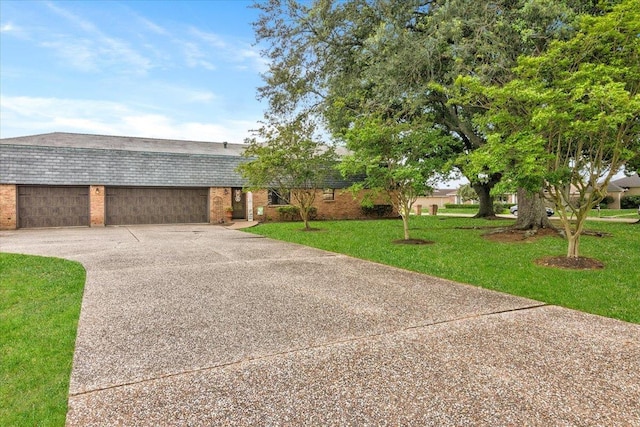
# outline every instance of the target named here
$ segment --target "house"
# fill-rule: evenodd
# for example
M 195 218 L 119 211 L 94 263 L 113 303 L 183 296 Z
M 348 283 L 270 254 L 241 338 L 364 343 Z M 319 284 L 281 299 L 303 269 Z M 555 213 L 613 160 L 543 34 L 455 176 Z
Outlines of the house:
M 457 193 L 457 189 L 434 189 L 430 195 L 422 196 L 418 197 L 414 205 L 421 205 L 425 209 L 433 205 L 437 205 L 439 208 L 443 208 L 445 204 L 457 203 L 458 198 Z
M 625 190 L 625 195 L 640 195 L 640 177 L 636 171 L 632 175 L 612 181 L 612 183 Z
M 41 227 L 184 223 L 223 223 L 226 208 L 233 208 L 233 220 L 265 220 L 278 218 L 276 203 L 282 203 L 267 189 L 252 193 L 243 191 L 244 181 L 235 168 L 246 159 L 242 155 L 245 145 L 235 144 L 65 133 L 50 133 L 38 135 L 0 139 L 0 229 Z M 333 179 L 316 198 L 317 218 L 357 218 L 362 216 L 360 202 L 343 189 L 349 186 L 349 182 Z
M 613 182 L 610 182 L 607 186 L 607 196 L 610 196 L 612 199 L 612 201 L 606 205 L 608 209 L 620 209 L 621 205 L 621 200 L 625 195 L 626 190 Z
M 607 194 L 613 198 L 613 202 L 609 203 L 608 207 L 612 209 L 620 209 L 622 199 L 627 196 L 640 196 L 640 178 L 637 172 L 629 176 L 611 181 L 607 189 Z

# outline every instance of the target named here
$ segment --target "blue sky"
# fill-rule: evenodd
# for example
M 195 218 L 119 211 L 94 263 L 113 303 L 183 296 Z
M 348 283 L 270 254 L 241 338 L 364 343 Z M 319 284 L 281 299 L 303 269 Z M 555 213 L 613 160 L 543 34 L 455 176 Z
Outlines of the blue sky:
M 262 117 L 264 106 L 256 100 L 256 88 L 262 84 L 260 73 L 266 71 L 266 64 L 259 54 L 251 24 L 259 15 L 248 0 L 186 1 L 44 1 L 0 0 L 0 134 L 1 138 L 52 132 L 70 132 L 241 143 Z

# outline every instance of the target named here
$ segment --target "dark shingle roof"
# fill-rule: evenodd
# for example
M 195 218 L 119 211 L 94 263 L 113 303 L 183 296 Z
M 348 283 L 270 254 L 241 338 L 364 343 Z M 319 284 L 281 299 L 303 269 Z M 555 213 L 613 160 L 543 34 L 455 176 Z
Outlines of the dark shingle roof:
M 198 154 L 207 154 L 240 156 L 246 145 L 242 144 L 227 144 L 225 149 L 225 142 L 206 142 L 162 139 L 120 136 L 113 136 L 57 132 L 45 134 L 0 139 L 1 144 L 56 147 L 115 150 L 169 153 Z
M 237 166 L 248 160 L 240 155 L 247 145 L 204 142 L 65 133 L 51 133 L 30 136 L 0 139 L 0 183 L 13 184 L 56 185 L 163 186 L 240 187 L 247 184 L 237 171 Z M 327 180 L 327 187 L 344 188 L 351 184 L 337 176 Z
M 614 181 L 612 181 L 612 183 L 620 187 L 625 188 L 636 188 L 640 187 L 640 175 L 639 177 L 637 173 L 635 173 L 631 175 Z

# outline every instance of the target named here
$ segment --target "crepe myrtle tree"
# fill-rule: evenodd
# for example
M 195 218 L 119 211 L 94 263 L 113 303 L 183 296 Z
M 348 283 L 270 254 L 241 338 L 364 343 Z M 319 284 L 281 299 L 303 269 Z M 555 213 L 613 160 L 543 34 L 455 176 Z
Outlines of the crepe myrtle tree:
M 470 184 L 465 184 L 460 187 L 459 187 L 457 191 L 457 195 L 459 196 L 463 203 L 468 201 L 472 201 L 477 202 L 478 200 L 478 195 Z
M 502 87 L 487 85 L 474 78 L 460 78 L 458 83 L 477 104 L 486 108 L 486 114 L 477 117 L 476 122 L 488 135 L 488 144 L 472 155 L 476 164 L 505 171 L 508 178 L 533 191 L 544 187 L 544 195 L 554 204 L 568 242 L 567 258 L 578 258 L 580 237 L 589 211 L 605 197 L 608 184 L 615 173 L 640 152 L 640 66 L 640 0 L 626 0 L 617 5 L 607 14 L 595 17 L 585 16 L 580 20 L 578 33 L 571 40 L 552 43 L 547 52 L 536 57 L 528 56 L 521 57 L 514 71 L 516 78 Z
M 268 188 L 273 188 L 281 195 L 289 194 L 289 203 L 298 209 L 306 230 L 310 229 L 309 218 L 317 192 L 325 187 L 327 179 L 338 174 L 336 167 L 336 154 L 334 148 L 319 141 L 315 135 L 316 125 L 305 116 L 299 115 L 290 121 L 271 121 L 256 131 L 254 136 L 246 141 L 248 145 L 242 155 L 249 160 L 238 167 L 239 172 L 248 182 L 248 189 L 253 190 Z
M 454 139 L 445 132 L 432 126 L 420 127 L 391 118 L 381 118 L 377 116 L 367 116 L 356 121 L 351 129 L 346 133 L 347 147 L 350 151 L 349 155 L 343 157 L 339 167 L 345 177 L 360 176 L 361 180 L 352 185 L 352 190 L 357 191 L 367 189 L 371 190 L 363 200 L 364 204 L 372 204 L 373 197 L 382 193 L 402 218 L 403 224 L 404 240 L 410 240 L 409 225 L 410 212 L 418 196 L 430 193 L 437 174 L 442 168 L 448 157 Z

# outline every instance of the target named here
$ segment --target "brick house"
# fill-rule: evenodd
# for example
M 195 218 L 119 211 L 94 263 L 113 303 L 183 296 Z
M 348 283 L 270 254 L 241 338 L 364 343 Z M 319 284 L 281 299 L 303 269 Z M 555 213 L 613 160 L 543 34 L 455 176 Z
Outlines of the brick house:
M 235 169 L 244 159 L 241 155 L 244 145 L 236 144 L 63 133 L 52 133 L 39 135 L 0 139 L 0 229 L 41 227 L 184 223 L 223 223 L 227 208 L 233 208 L 233 221 L 278 219 L 277 200 L 268 189 L 252 193 L 241 190 L 245 182 Z M 317 195 L 315 204 L 318 219 L 340 219 L 361 217 L 360 201 L 344 190 L 350 183 L 336 179 Z

